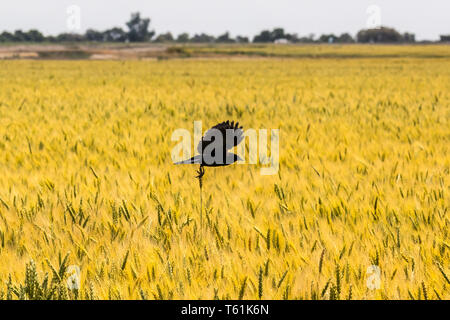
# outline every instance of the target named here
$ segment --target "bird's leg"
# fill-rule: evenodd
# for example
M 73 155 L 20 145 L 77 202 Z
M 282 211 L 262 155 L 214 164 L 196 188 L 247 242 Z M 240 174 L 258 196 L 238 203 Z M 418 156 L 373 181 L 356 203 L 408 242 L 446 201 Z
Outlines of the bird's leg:
M 195 177 L 199 179 L 199 181 L 201 181 L 203 176 L 204 176 L 205 172 L 205 170 L 203 166 L 201 164 L 199 170 L 197 170 L 197 172 L 198 176 Z
M 205 170 L 203 166 L 201 164 L 200 167 L 198 171 L 197 172 L 198 176 L 195 177 L 199 180 L 200 194 L 200 226 L 202 229 L 203 223 L 202 219 L 203 221 L 202 215 L 203 217 L 202 210 L 202 188 L 203 182 L 202 184 L 202 179 L 205 173 Z

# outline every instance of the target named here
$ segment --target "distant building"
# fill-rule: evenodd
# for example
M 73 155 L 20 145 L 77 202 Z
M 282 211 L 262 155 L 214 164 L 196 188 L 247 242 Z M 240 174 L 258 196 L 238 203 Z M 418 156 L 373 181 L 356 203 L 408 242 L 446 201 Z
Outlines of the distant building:
M 440 37 L 440 41 L 443 42 L 450 42 L 450 35 L 441 35 Z
M 277 39 L 273 42 L 276 44 L 288 44 L 290 43 L 289 40 L 288 40 L 284 38 L 280 38 L 282 39 Z

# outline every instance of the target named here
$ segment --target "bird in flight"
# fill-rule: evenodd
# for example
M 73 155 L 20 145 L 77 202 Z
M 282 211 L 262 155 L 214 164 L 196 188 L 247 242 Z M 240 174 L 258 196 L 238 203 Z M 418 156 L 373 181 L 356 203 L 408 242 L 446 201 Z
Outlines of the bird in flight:
M 229 152 L 229 150 L 236 146 L 244 139 L 242 125 L 240 128 L 238 123 L 227 121 L 218 124 L 208 130 L 202 138 L 197 147 L 199 154 L 189 159 L 175 163 L 176 164 L 200 164 L 200 167 L 197 178 L 202 178 L 205 172 L 203 167 L 213 167 L 226 166 L 232 164 L 237 161 L 242 161 L 242 159 L 236 154 Z

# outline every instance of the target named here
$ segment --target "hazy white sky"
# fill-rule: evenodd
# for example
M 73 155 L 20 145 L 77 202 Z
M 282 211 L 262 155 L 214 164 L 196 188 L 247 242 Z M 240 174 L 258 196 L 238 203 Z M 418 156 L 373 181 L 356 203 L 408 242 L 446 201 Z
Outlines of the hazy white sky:
M 283 27 L 288 32 L 294 32 L 300 35 L 349 32 L 354 35 L 358 30 L 365 28 L 370 14 L 365 12 L 370 5 L 377 5 L 380 9 L 381 25 L 393 27 L 402 32 L 410 31 L 416 34 L 416 39 L 438 39 L 440 34 L 450 34 L 450 0 L 340 0 L 197 0 L 123 0 L 119 1 L 103 0 L 0 0 L 0 31 L 21 29 L 26 30 L 34 28 L 41 30 L 45 34 L 53 34 L 70 31 L 67 26 L 68 15 L 67 8 L 72 5 L 77 5 L 81 10 L 81 33 L 90 28 L 102 30 L 115 26 L 125 27 L 124 23 L 128 20 L 131 12 L 140 11 L 142 15 L 151 18 L 151 28 L 158 33 L 170 31 L 175 35 L 183 32 L 194 33 L 205 32 L 216 35 L 228 31 L 234 36 L 239 34 L 253 36 L 264 28 Z

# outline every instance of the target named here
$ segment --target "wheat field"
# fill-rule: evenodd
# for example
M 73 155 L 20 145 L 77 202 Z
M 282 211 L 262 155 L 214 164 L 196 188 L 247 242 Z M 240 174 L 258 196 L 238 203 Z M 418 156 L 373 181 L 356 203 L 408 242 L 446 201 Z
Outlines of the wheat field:
M 450 58 L 415 58 L 309 59 L 199 59 L 151 61 L 0 61 L 0 298 L 7 299 L 450 299 L 450 195 Z M 173 166 L 171 133 L 179 127 L 193 131 L 193 120 L 203 120 L 203 131 L 223 120 L 237 120 L 246 128 L 280 128 L 280 168 L 277 175 L 261 176 L 261 165 L 237 165 L 207 170 L 203 182 L 203 226 L 200 226 L 200 193 L 195 174 L 196 166 Z M 80 288 L 69 288 L 67 282 L 69 266 L 80 267 Z M 370 266 L 380 268 L 378 287 L 370 287 Z

